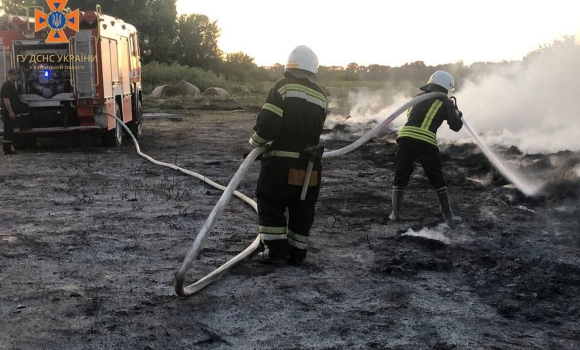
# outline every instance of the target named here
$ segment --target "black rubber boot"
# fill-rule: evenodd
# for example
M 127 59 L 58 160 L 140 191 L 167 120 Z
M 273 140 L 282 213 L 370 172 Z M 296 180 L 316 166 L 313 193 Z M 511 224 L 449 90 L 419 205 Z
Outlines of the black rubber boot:
M 3 149 L 4 155 L 14 155 L 17 153 L 12 150 L 12 144 L 11 140 L 10 142 L 3 141 Z
M 450 228 L 454 228 L 458 224 L 462 222 L 461 216 L 454 216 L 452 211 L 450 203 L 449 196 L 447 189 L 437 190 L 438 201 L 440 210 L 444 219 Z
M 288 263 L 294 266 L 300 266 L 306 258 L 307 250 L 305 249 L 299 249 L 293 246 L 289 246 L 289 254 Z
M 258 254 L 258 262 L 268 264 L 280 264 L 286 262 L 288 254 L 288 244 L 285 238 L 284 240 L 275 240 L 269 241 L 264 245 L 261 241 L 261 247 L 263 247 L 263 251 Z
M 278 265 L 283 263 L 286 261 L 286 257 L 282 256 L 275 255 L 271 255 L 269 250 L 267 247 L 265 250 L 259 253 L 258 254 L 258 262 L 262 263 L 263 264 L 271 264 Z
M 393 188 L 392 191 L 392 211 L 389 217 L 390 220 L 396 221 L 400 221 L 401 219 L 400 212 L 403 199 L 403 195 L 404 193 L 403 189 L 399 188 Z

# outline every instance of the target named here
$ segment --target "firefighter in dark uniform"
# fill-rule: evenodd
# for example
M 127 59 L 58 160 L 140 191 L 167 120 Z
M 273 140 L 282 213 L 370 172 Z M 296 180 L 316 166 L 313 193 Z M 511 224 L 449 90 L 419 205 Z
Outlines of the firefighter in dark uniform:
M 314 159 L 310 179 L 306 177 L 309 160 L 304 151 L 316 147 L 320 150 L 318 145 L 327 113 L 327 99 L 321 87 L 316 84 L 316 74 L 318 70 L 318 59 L 314 52 L 306 46 L 298 46 L 291 52 L 285 67 L 284 78 L 278 81 L 270 91 L 265 102 L 258 115 L 253 134 L 248 141 L 254 147 L 270 144 L 261 161 L 261 168 L 256 191 L 259 219 L 259 231 L 263 250 L 259 255 L 260 261 L 278 263 L 286 261 L 294 265 L 300 265 L 306 256 L 309 233 L 315 217 L 315 204 L 319 196 L 321 177 L 321 165 L 320 156 Z M 300 199 L 303 187 L 308 188 L 304 200 Z M 288 221 L 285 213 L 288 208 Z
M 13 155 L 17 153 L 12 150 L 12 144 L 16 118 L 18 115 L 28 113 L 28 105 L 20 99 L 15 83 L 18 79 L 18 71 L 15 69 L 10 69 L 7 73 L 7 80 L 5 81 L 0 89 L 0 95 L 1 105 L 0 114 L 1 114 L 4 127 L 3 140 L 3 151 L 5 155 Z
M 407 111 L 408 120 L 399 133 L 397 138 L 398 148 L 395 161 L 395 174 L 392 191 L 392 212 L 389 217 L 392 220 L 401 220 L 400 213 L 404 191 L 413 172 L 415 159 L 419 160 L 431 184 L 437 193 L 440 209 L 447 224 L 452 227 L 461 222 L 460 216 L 454 216 L 451 208 L 447 188 L 447 184 L 442 173 L 442 164 L 438 146 L 436 132 L 445 120 L 450 129 L 456 132 L 463 127 L 462 114 L 450 98 L 432 98 L 419 103 Z M 450 74 L 444 71 L 437 71 L 430 78 L 427 84 L 419 89 L 425 91 L 419 95 L 431 92 L 441 92 L 447 94 L 455 89 L 454 80 Z

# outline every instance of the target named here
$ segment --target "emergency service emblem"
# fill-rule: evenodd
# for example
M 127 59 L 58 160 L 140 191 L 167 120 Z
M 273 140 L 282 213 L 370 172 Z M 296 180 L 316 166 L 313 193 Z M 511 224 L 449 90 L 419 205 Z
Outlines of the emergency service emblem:
M 35 11 L 35 33 L 48 27 L 50 31 L 46 39 L 46 43 L 67 43 L 68 39 L 64 31 L 65 27 L 71 29 L 77 32 L 79 31 L 79 10 L 77 9 L 74 11 L 65 10 L 68 0 L 46 0 L 50 10 L 51 11 L 47 14 L 37 9 Z

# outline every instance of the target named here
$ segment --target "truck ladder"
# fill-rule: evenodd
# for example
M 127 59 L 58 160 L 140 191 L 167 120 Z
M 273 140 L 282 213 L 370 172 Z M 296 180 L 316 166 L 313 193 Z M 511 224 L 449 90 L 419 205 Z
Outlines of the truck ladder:
M 10 67 L 10 62 L 7 62 L 7 53 L 5 47 L 2 47 L 1 51 L 0 60 L 0 84 L 7 80 L 7 72 Z
M 95 63 L 91 61 L 85 62 L 79 62 L 75 60 L 71 60 L 71 66 L 73 66 L 74 82 L 78 98 L 94 98 L 95 94 Z M 92 31 L 88 30 L 81 30 L 75 35 L 74 46 L 74 53 L 75 57 L 93 57 L 94 53 L 91 38 Z

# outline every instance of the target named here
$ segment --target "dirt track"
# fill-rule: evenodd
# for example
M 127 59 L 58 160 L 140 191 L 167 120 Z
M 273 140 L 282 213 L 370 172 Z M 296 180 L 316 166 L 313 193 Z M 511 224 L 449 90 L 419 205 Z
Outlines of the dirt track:
M 181 299 L 173 295 L 173 276 L 221 192 L 178 172 L 154 166 L 138 156 L 129 142 L 121 150 L 44 144 L 13 157 L 0 156 L 0 349 L 445 349 L 580 349 L 580 230 L 578 226 L 580 179 L 568 175 L 580 156 L 569 151 L 549 156 L 510 155 L 531 169 L 553 180 L 540 198 L 529 199 L 508 186 L 474 147 L 467 145 L 442 148 L 453 204 L 465 222 L 452 232 L 441 224 L 435 197 L 421 169 L 416 170 L 404 203 L 404 222 L 395 224 L 387 221 L 395 146 L 387 134 L 386 139 L 374 140 L 346 156 L 324 161 L 323 185 L 307 261 L 304 267 L 259 265 L 253 258 L 243 262 L 219 280 L 191 298 Z M 202 111 L 176 119 L 146 119 L 141 150 L 159 160 L 177 164 L 225 185 L 239 166 L 254 119 L 253 113 Z M 248 246 L 256 235 L 256 215 L 250 207 L 234 198 L 210 235 L 189 277 L 188 283 L 202 277 Z M 255 163 L 238 190 L 253 197 L 259 165 Z M 348 141 L 327 140 L 327 150 L 348 145 Z M 435 239 L 403 234 L 424 232 Z

